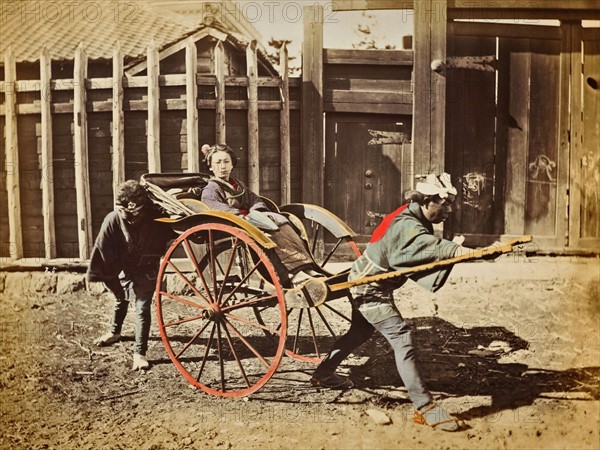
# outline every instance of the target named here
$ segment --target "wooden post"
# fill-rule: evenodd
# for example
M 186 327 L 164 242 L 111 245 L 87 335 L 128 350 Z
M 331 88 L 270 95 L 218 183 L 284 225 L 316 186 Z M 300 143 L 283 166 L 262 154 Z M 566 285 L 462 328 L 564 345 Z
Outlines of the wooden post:
M 287 43 L 283 42 L 280 52 L 279 71 L 282 79 L 281 94 L 281 99 L 282 105 L 280 115 L 280 135 L 281 155 L 280 159 L 281 169 L 281 205 L 291 203 L 291 160 L 290 137 L 290 117 L 289 94 L 288 54 Z
M 415 26 L 413 79 L 414 85 L 413 142 L 414 164 L 415 174 L 443 173 L 445 164 L 445 74 L 433 72 L 431 63 L 436 60 L 446 63 L 447 0 L 434 0 L 425 2 L 415 2 L 414 6 L 415 10 L 414 22 Z
M 324 155 L 323 96 L 323 20 L 324 8 L 317 4 L 303 7 L 304 27 L 303 56 L 302 67 L 302 196 L 302 202 L 323 205 L 324 167 L 323 153 Z
M 197 49 L 195 41 L 189 37 L 186 47 L 186 118 L 187 140 L 187 168 L 189 172 L 200 172 L 200 155 L 198 129 L 198 119 L 197 98 L 198 94 L 197 79 Z
M 223 45 L 221 41 L 218 41 L 215 47 L 214 54 L 214 67 L 216 79 L 216 117 L 215 121 L 216 133 L 216 143 L 226 143 L 226 124 L 225 93 L 225 80 L 224 80 L 226 68 L 225 63 L 225 54 Z
M 248 78 L 248 114 L 247 118 L 248 122 L 248 188 L 259 195 L 260 190 L 260 174 L 259 151 L 259 134 L 258 111 L 258 75 L 257 62 L 256 41 L 252 40 L 248 45 L 246 49 L 247 74 Z
M 147 57 L 148 63 L 147 67 L 148 85 L 148 124 L 147 137 L 148 171 L 151 173 L 158 173 L 161 171 L 160 148 L 160 110 L 159 69 L 159 61 L 158 50 L 154 41 L 152 40 L 147 50 Z
M 74 139 L 75 181 L 78 227 L 79 254 L 81 259 L 88 259 L 92 248 L 91 209 L 90 195 L 87 128 L 86 93 L 87 59 L 82 42 L 76 49 L 74 68 Z
M 45 258 L 50 259 L 56 258 L 56 250 L 54 196 L 53 150 L 51 104 L 52 97 L 51 92 L 51 61 L 47 47 L 44 45 L 40 59 L 41 106 L 41 152 L 42 174 L 41 186 L 42 190 L 42 209 L 44 228 L 44 238 Z
M 123 61 L 120 44 L 119 42 L 113 52 L 113 80 L 112 103 L 112 153 L 113 195 L 116 199 L 116 187 L 125 180 L 124 116 L 123 105 Z
M 21 209 L 19 185 L 19 162 L 17 128 L 16 95 L 16 65 L 12 47 L 9 47 L 5 55 L 5 130 L 6 166 L 7 178 L 6 183 L 8 207 L 9 239 L 9 257 L 12 259 L 18 259 L 23 258 L 23 245 L 21 215 Z

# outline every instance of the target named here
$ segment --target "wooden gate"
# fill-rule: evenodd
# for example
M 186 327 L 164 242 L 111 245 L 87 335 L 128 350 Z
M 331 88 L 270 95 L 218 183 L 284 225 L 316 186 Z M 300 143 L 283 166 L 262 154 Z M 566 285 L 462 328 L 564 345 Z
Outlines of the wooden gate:
M 447 75 L 446 168 L 461 180 L 460 205 L 450 224 L 451 231 L 465 233 L 482 242 L 499 236 L 533 234 L 537 245 L 544 250 L 558 250 L 568 248 L 598 247 L 600 235 L 598 221 L 598 154 L 599 150 L 598 115 L 598 93 L 593 81 L 586 82 L 585 72 L 592 81 L 598 72 L 598 34 L 580 28 L 579 24 L 567 23 L 557 27 L 452 23 L 449 29 L 448 56 L 496 56 L 498 70 L 449 69 Z M 585 59 L 583 69 L 580 62 L 583 53 Z

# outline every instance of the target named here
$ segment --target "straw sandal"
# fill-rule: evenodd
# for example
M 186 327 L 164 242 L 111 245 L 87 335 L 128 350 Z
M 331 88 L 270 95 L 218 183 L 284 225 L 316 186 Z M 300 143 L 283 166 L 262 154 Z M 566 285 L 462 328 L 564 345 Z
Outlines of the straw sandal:
M 435 402 L 433 402 L 421 412 L 415 410 L 413 417 L 413 421 L 415 424 L 426 425 L 434 429 L 440 429 L 444 431 L 457 431 L 459 428 L 459 424 L 458 419 L 449 414 L 444 408 Z

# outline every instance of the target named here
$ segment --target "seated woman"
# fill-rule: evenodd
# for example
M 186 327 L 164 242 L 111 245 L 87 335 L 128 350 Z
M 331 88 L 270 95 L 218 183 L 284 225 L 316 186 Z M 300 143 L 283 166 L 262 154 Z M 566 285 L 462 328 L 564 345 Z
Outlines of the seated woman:
M 237 163 L 238 159 L 231 148 L 223 143 L 211 146 L 203 145 L 204 160 L 212 176 L 202 191 L 201 200 L 212 209 L 224 211 L 246 218 L 267 233 L 277 246 L 274 250 L 275 256 L 272 261 L 284 287 L 288 287 L 297 285 L 311 277 L 322 276 L 318 266 L 311 257 L 302 240 L 285 216 L 269 210 L 267 204 L 241 181 L 230 176 Z M 260 223 L 254 219 L 257 215 Z

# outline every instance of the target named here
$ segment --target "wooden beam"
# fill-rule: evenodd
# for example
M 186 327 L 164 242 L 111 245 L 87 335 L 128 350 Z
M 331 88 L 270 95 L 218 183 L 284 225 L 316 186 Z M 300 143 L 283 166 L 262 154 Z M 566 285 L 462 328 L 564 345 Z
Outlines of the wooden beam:
M 44 236 L 45 258 L 50 259 L 56 258 L 55 218 L 54 201 L 54 187 L 52 121 L 51 106 L 52 98 L 50 86 L 51 74 L 51 61 L 47 47 L 44 46 L 40 59 L 40 78 L 42 89 L 40 97 L 41 109 L 41 153 L 42 175 L 41 183 L 42 193 L 42 209 L 44 228 Z
M 377 103 L 400 104 L 405 104 L 413 106 L 413 96 L 411 92 L 390 92 L 368 91 L 354 91 L 333 89 L 329 89 L 324 91 L 324 98 L 325 102 L 340 103 Z
M 116 190 L 118 185 L 125 181 L 125 158 L 124 135 L 123 85 L 123 59 L 119 42 L 113 52 L 112 103 L 111 107 L 112 111 L 112 170 L 113 198 L 116 198 Z
M 6 175 L 6 181 L 9 233 L 9 257 L 12 259 L 20 259 L 24 257 L 22 231 L 19 170 L 19 159 L 17 126 L 16 93 L 14 89 L 16 82 L 16 64 L 12 47 L 9 47 L 4 59 L 6 91 L 5 100 L 5 112 L 6 116 L 5 123 Z
M 528 39 L 535 35 L 535 39 L 546 39 L 559 40 L 561 36 L 559 27 L 549 26 L 523 25 L 494 23 L 491 27 L 489 23 L 469 22 L 448 22 L 448 34 L 456 36 L 474 36 L 491 37 L 502 36 L 502 38 L 523 38 Z
M 75 181 L 78 227 L 79 254 L 81 259 L 88 259 L 92 249 L 92 223 L 90 195 L 87 126 L 86 95 L 85 82 L 87 75 L 87 57 L 84 50 L 83 43 L 80 43 L 76 51 L 74 65 L 74 100 L 73 104 L 74 124 L 74 149 L 75 171 Z
M 415 23 L 414 102 L 413 137 L 414 172 L 411 176 L 435 172 L 439 174 L 444 171 L 445 139 L 445 75 L 439 74 L 432 71 L 431 65 L 434 60 L 446 61 L 446 29 L 445 0 L 437 0 L 427 7 L 420 7 L 415 10 Z
M 282 83 L 280 88 L 282 107 L 280 114 L 280 141 L 281 149 L 280 164 L 281 170 L 280 179 L 281 198 L 280 203 L 283 205 L 291 202 L 291 154 L 290 131 L 290 116 L 289 93 L 289 75 L 288 70 L 289 56 L 286 42 L 284 41 L 280 50 L 279 61 L 279 70 Z
M 160 148 L 160 98 L 159 79 L 160 63 L 158 55 L 158 50 L 153 40 L 147 50 L 148 68 L 147 72 L 148 82 L 148 120 L 147 139 L 148 171 L 151 173 L 158 173 L 161 171 Z
M 323 119 L 324 115 L 323 94 L 323 6 L 315 5 L 303 7 L 304 29 L 302 71 L 303 84 L 302 91 L 302 202 L 323 205 L 324 165 L 324 128 Z
M 194 173 L 200 172 L 200 154 L 198 128 L 198 118 L 197 99 L 198 95 L 197 76 L 197 49 L 195 41 L 190 38 L 187 43 L 186 50 L 186 113 L 187 145 L 187 171 Z
M 248 125 L 247 129 L 248 135 L 248 186 L 250 190 L 258 194 L 260 193 L 260 170 L 259 147 L 259 131 L 258 108 L 258 88 L 257 84 L 258 68 L 256 45 L 256 41 L 252 40 L 248 45 L 246 49 L 246 55 L 248 86 L 247 90 L 248 100 L 248 110 L 247 115 Z
M 376 103 L 350 103 L 338 102 L 334 103 L 330 102 L 324 102 L 324 112 L 347 112 L 358 113 L 387 114 L 412 115 L 413 111 L 413 104 L 398 104 Z M 406 177 L 409 174 L 402 174 Z
M 86 81 L 86 90 L 108 90 L 113 88 L 113 76 L 88 79 Z M 186 74 L 169 74 L 159 75 L 159 86 L 185 86 L 187 82 Z M 38 92 L 42 89 L 40 80 L 18 80 L 15 86 L 16 93 L 25 92 Z M 136 76 L 134 77 L 123 78 L 122 83 L 124 88 L 147 88 L 148 84 L 147 76 Z M 73 79 L 55 79 L 50 81 L 50 91 L 73 91 Z M 281 80 L 279 77 L 262 76 L 257 78 L 257 83 L 258 87 L 281 87 Z M 248 80 L 247 76 L 235 76 L 225 75 L 224 80 L 226 86 L 248 86 Z M 196 80 L 198 85 L 209 86 L 215 86 L 217 81 L 214 75 L 209 76 L 202 74 L 197 74 Z M 290 81 L 290 87 L 300 87 L 302 81 L 298 78 L 292 78 Z M 0 81 L 0 94 L 6 91 L 4 81 Z
M 363 65 L 412 66 L 414 58 L 412 50 L 367 50 L 345 49 L 324 49 L 323 56 L 325 64 L 340 64 Z
M 216 77 L 215 93 L 217 104 L 215 122 L 216 131 L 215 131 L 216 143 L 226 143 L 226 114 L 225 91 L 225 81 L 224 81 L 226 69 L 225 60 L 225 54 L 224 47 L 221 41 L 218 41 L 214 49 L 214 70 Z

